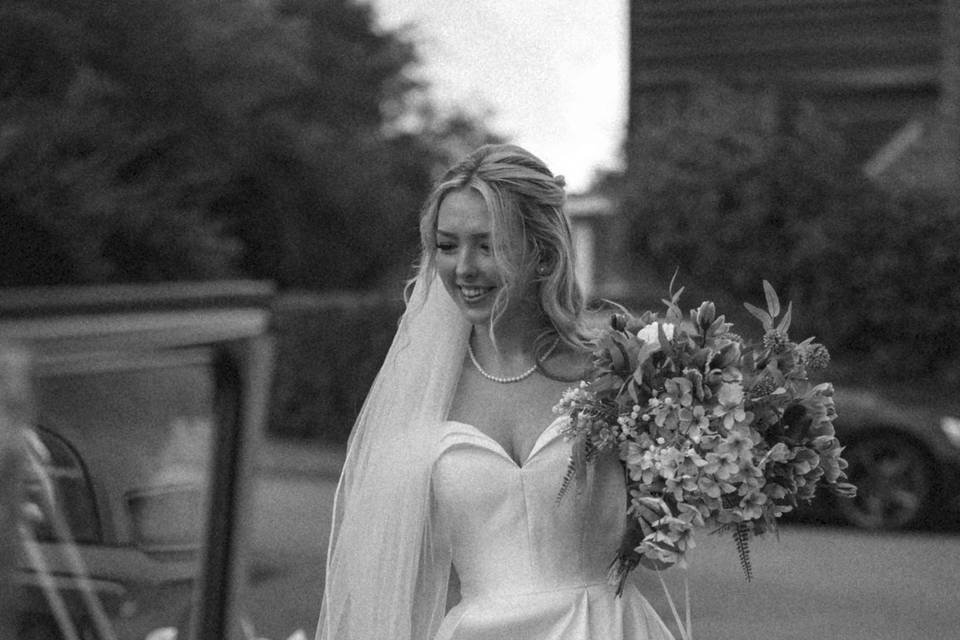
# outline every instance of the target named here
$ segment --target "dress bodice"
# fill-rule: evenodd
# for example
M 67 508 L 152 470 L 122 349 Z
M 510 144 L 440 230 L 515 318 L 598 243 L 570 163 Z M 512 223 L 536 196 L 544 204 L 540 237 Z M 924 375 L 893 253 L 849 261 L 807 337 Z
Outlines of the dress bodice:
M 432 473 L 433 525 L 445 541 L 460 579 L 461 601 L 446 615 L 433 640 L 674 640 L 654 610 L 631 582 L 620 598 L 605 576 L 620 542 L 625 522 L 625 487 L 621 468 L 615 456 L 603 457 L 589 468 L 585 478 L 571 486 L 561 500 L 557 500 L 569 460 L 570 444 L 561 437 L 566 418 L 558 418 L 543 431 L 521 466 L 493 439 L 468 423 L 444 422 Z
M 566 418 L 561 417 L 548 426 L 540 435 L 523 465 L 518 465 L 494 439 L 468 424 L 450 421 L 445 423 L 433 476 L 436 524 L 449 542 L 454 565 L 460 577 L 462 595 L 524 593 L 603 582 L 621 536 L 625 520 L 625 493 L 619 465 L 613 457 L 602 460 L 590 471 L 585 482 L 573 484 L 561 500 L 557 500 L 571 449 L 560 433 Z

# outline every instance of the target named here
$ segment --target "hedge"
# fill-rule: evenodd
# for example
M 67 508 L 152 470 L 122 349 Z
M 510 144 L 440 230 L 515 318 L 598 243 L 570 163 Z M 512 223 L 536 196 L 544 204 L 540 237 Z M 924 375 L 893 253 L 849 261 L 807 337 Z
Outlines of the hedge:
M 402 295 L 339 292 L 322 294 L 282 293 L 274 304 L 274 329 L 277 339 L 277 352 L 268 431 L 271 435 L 339 444 L 346 443 L 349 432 L 393 338 L 403 308 Z

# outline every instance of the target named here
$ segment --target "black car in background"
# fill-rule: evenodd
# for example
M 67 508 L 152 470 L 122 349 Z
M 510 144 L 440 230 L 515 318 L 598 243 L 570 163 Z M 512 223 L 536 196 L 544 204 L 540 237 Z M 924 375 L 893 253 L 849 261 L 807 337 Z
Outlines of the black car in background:
M 865 529 L 888 530 L 917 527 L 955 519 L 960 509 L 960 414 L 896 402 L 874 391 L 838 387 L 835 398 L 838 416 L 835 422 L 837 434 L 845 448 L 844 455 L 850 465 L 847 471 L 850 481 L 859 488 L 856 499 L 830 499 L 832 509 L 839 518 L 852 525 Z
M 10 578 L 15 582 L 14 622 L 0 620 L 0 629 L 13 629 L 17 640 L 68 638 L 134 640 L 149 638 L 241 638 L 238 605 L 247 575 L 242 543 L 251 452 L 264 424 L 273 354 L 269 307 L 273 288 L 257 282 L 222 282 L 218 283 L 11 290 L 0 292 L 0 348 L 26 355 L 29 371 L 31 464 L 26 469 L 27 500 L 35 509 L 21 525 L 19 566 Z M 10 590 L 0 582 L 0 594 Z

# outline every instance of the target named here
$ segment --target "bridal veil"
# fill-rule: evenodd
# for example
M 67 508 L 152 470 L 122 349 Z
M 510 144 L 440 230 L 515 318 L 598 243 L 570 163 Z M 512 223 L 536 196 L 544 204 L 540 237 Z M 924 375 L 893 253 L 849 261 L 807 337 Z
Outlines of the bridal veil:
M 449 551 L 431 528 L 431 470 L 441 422 L 445 419 L 461 370 L 470 327 L 431 270 L 423 270 L 415 285 L 392 344 L 362 408 L 352 432 L 334 504 L 324 592 L 316 638 L 320 640 L 426 640 L 432 637 L 445 613 L 446 591 L 450 567 Z

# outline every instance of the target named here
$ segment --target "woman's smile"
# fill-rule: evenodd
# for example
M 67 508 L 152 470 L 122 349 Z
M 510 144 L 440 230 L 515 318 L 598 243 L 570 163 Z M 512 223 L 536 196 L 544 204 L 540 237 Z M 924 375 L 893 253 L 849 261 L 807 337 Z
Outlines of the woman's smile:
M 495 291 L 496 287 L 482 287 L 461 285 L 459 288 L 463 299 L 469 303 L 475 303 L 481 301 L 489 294 Z
M 473 325 L 488 323 L 503 279 L 501 271 L 494 256 L 490 214 L 481 195 L 473 190 L 454 191 L 445 197 L 439 208 L 437 224 L 437 247 L 436 262 L 439 275 L 447 291 Z

